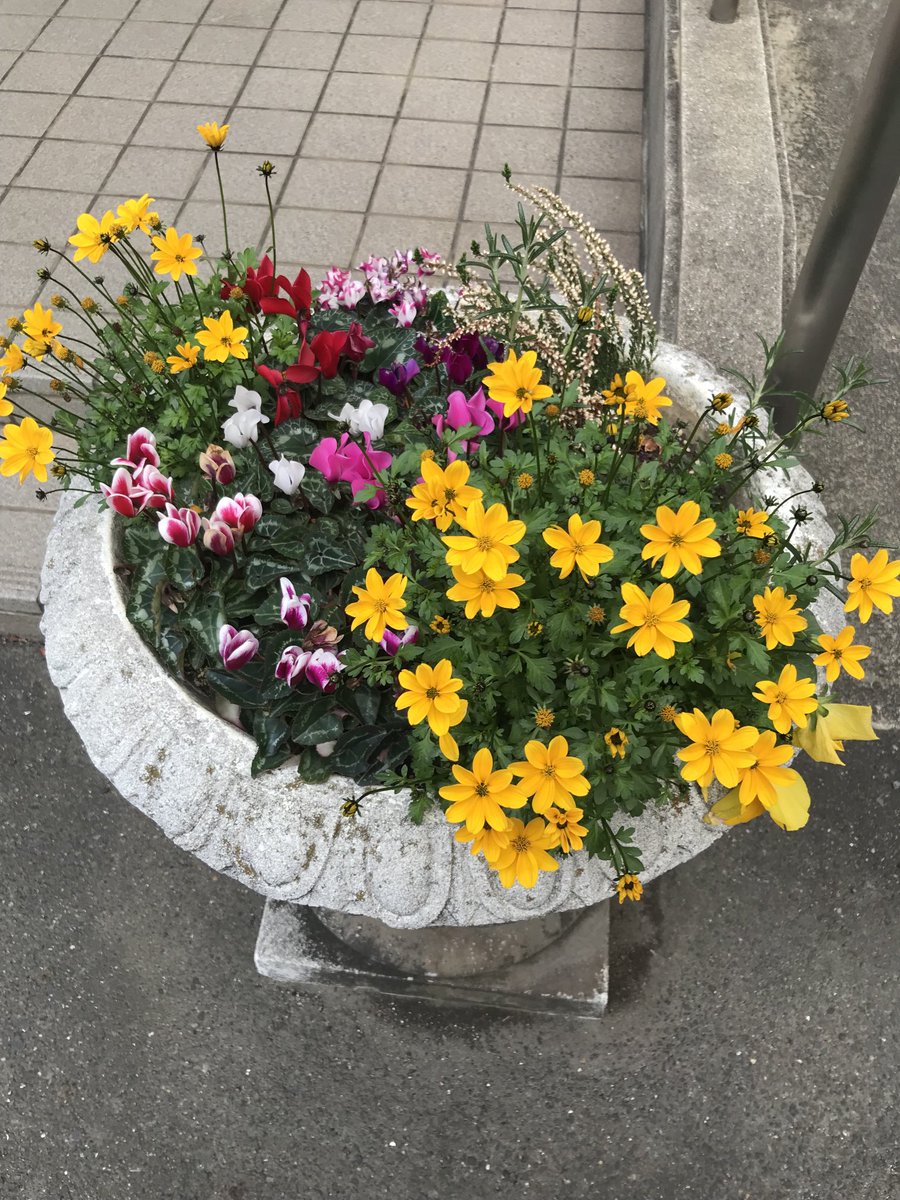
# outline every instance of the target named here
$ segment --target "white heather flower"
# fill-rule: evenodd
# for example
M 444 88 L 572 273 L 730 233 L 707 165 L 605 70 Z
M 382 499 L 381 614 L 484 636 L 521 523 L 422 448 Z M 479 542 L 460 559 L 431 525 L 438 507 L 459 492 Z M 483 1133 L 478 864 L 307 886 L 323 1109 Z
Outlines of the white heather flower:
M 306 469 L 304 465 L 297 461 L 286 459 L 282 454 L 278 459 L 271 461 L 268 465 L 270 470 L 273 474 L 275 487 L 287 495 L 294 495 L 298 490 L 301 482 L 304 477 Z
M 373 441 L 379 439 L 383 436 L 385 422 L 390 410 L 387 405 L 380 403 L 373 403 L 370 399 L 364 398 L 356 409 L 348 402 L 342 408 L 336 419 L 347 424 L 352 435 L 357 436 L 368 432 Z
M 238 413 L 261 409 L 262 398 L 257 392 L 239 385 L 236 388 L 234 398 L 229 402 L 229 406 L 235 408 Z
M 248 408 L 239 411 L 222 423 L 223 437 L 228 443 L 237 448 L 244 448 L 251 442 L 256 442 L 258 438 L 258 424 L 263 423 L 269 423 L 269 417 L 263 414 L 256 408 Z

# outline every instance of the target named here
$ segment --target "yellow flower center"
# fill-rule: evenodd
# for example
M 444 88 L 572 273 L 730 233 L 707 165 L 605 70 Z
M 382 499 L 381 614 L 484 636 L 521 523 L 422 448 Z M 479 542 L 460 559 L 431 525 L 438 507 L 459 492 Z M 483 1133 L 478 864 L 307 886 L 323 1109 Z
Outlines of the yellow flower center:
M 518 835 L 511 843 L 513 849 L 520 854 L 527 852 L 530 847 L 529 839 L 523 835 Z
M 35 460 L 38 452 L 37 447 L 33 446 L 29 446 L 25 448 L 25 454 L 33 460 Z
M 376 599 L 372 602 L 375 612 L 382 614 L 386 613 L 388 609 L 388 603 L 383 599 Z
M 840 660 L 842 657 L 843 651 L 835 647 L 831 652 L 832 656 L 835 660 Z
M 489 535 L 484 535 L 476 539 L 476 547 L 478 550 L 486 552 L 494 548 L 494 541 Z
M 176 262 L 181 263 L 185 262 L 185 257 L 177 253 L 174 257 Z
M 227 335 L 221 335 L 221 344 L 226 347 L 230 348 L 232 343 L 231 338 Z
M 704 748 L 706 752 L 710 757 L 714 757 L 720 753 L 720 746 L 719 742 L 713 739 L 708 739 L 704 744 Z
M 684 543 L 684 539 L 682 535 L 676 533 L 671 536 L 670 540 L 672 547 L 681 547 Z
M 789 698 L 787 693 L 782 690 L 777 690 L 775 696 L 775 703 L 781 704 L 785 704 Z
M 444 503 L 449 504 L 455 500 L 457 494 L 456 489 L 446 487 L 444 490 Z
M 429 700 L 433 700 L 439 696 L 439 691 L 436 687 L 432 686 L 426 690 L 425 695 Z
M 518 400 L 523 400 L 531 398 L 531 394 L 529 390 L 523 387 L 519 387 L 516 391 L 515 395 Z
M 860 589 L 864 591 L 867 591 L 871 584 L 871 580 L 864 577 L 858 581 Z
M 482 593 L 493 593 L 495 586 L 495 582 L 489 578 L 485 578 L 480 585 L 480 589 Z
M 489 796 L 489 790 L 487 784 L 483 782 L 476 784 L 474 791 L 476 795 L 482 798 Z
M 542 774 L 546 777 L 550 779 L 555 779 L 555 769 L 552 764 L 547 764 L 542 770 Z
M 659 615 L 654 612 L 649 612 L 645 617 L 644 622 L 644 626 L 648 628 L 655 628 L 659 625 L 660 619 Z

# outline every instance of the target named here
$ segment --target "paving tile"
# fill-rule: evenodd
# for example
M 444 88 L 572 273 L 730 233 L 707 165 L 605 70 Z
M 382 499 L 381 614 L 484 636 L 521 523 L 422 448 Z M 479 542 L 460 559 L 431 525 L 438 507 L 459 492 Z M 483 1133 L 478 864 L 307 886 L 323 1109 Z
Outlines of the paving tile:
M 581 12 L 596 11 L 610 13 L 643 13 L 645 9 L 645 0 L 581 0 Z
M 132 58 L 173 60 L 179 53 L 191 35 L 191 27 L 185 24 L 157 21 L 127 20 L 122 25 L 109 47 L 107 53 Z
M 402 111 L 403 117 L 462 122 L 477 122 L 480 116 L 487 85 L 485 81 L 424 78 L 414 76 L 410 81 Z
M 55 189 L 61 191 L 94 191 L 109 172 L 119 152 L 119 147 L 115 145 L 45 139 L 40 145 L 17 179 L 17 185 L 22 187 Z
M 463 221 L 457 232 L 452 255 L 453 261 L 457 261 L 463 253 L 471 254 L 471 245 L 473 241 L 477 242 L 483 251 L 486 247 L 485 221 Z M 517 225 L 513 223 L 501 222 L 491 220 L 487 222 L 490 226 L 492 231 L 499 236 L 506 235 L 515 246 L 520 239 L 521 235 Z
M 467 176 L 466 171 L 434 167 L 403 166 L 389 163 L 384 168 L 372 201 L 372 212 L 395 214 L 409 211 L 417 216 L 436 217 L 456 220 Z
M 643 96 L 641 91 L 635 90 L 578 87 L 571 90 L 567 127 L 571 129 L 585 129 L 640 132 L 642 128 L 643 110 Z
M 295 68 L 306 68 L 314 70 L 328 70 L 332 66 L 341 42 L 341 36 L 337 33 L 322 33 L 284 30 L 280 30 L 271 37 L 260 55 L 258 65 Z
M 276 29 L 303 30 L 326 32 L 333 31 L 343 33 L 347 27 L 353 8 L 352 0 L 287 0 L 285 5 L 276 22 Z
M 24 136 L 38 136 L 42 135 L 65 102 L 65 96 L 46 93 L 4 92 L 0 104 L 0 134 Z
M 506 218 L 511 220 L 515 216 L 518 197 L 507 187 L 499 170 L 490 172 L 476 171 L 472 173 L 464 209 L 464 220 L 480 222 Z M 535 174 L 519 181 L 532 186 L 545 186 L 555 189 L 556 183 L 556 171 L 548 175 Z
M 360 212 L 367 211 L 380 164 L 369 162 L 325 160 L 302 157 L 296 161 L 290 180 L 278 198 L 279 205 Z
M 586 217 L 591 224 L 598 228 L 628 233 L 638 233 L 640 226 L 642 195 L 642 184 L 638 181 L 577 178 L 564 176 L 559 191 L 566 203 Z
M 77 143 L 100 141 L 118 147 L 124 145 L 134 131 L 146 107 L 145 101 L 137 101 L 75 96 L 71 98 L 50 128 L 49 137 L 72 140 Z M 101 177 L 94 182 L 96 187 L 103 182 Z
M 644 20 L 642 15 L 606 13 L 608 12 L 582 13 L 579 20 L 577 42 L 579 47 L 641 50 L 644 46 Z
M 204 248 L 209 255 L 219 258 L 225 247 L 221 207 L 218 201 L 191 201 L 178 213 L 177 224 L 178 230 L 191 233 L 195 238 L 199 235 L 205 236 Z M 269 218 L 268 208 L 256 205 L 229 203 L 227 207 L 229 239 L 232 250 L 240 250 L 257 245 L 267 230 Z
M 331 76 L 321 99 L 320 108 L 323 112 L 383 115 L 393 116 L 398 110 L 402 98 L 405 82 L 405 76 L 379 75 L 335 72 Z
M 622 233 L 614 231 L 606 231 L 598 230 L 603 238 L 608 241 L 614 255 L 625 267 L 639 269 L 640 265 L 640 237 L 636 234 Z
M 508 163 L 514 172 L 526 179 L 535 174 L 555 175 L 558 170 L 563 132 L 559 129 L 493 125 L 482 127 L 475 165 L 480 170 L 501 170 L 504 163 Z
M 495 41 L 498 33 L 502 12 L 499 7 L 487 7 L 465 6 L 458 4 L 434 4 L 425 33 L 426 38 L 434 38 L 491 42 Z
M 455 221 L 440 220 L 423 216 L 407 216 L 379 214 L 367 217 L 360 244 L 361 258 L 371 254 L 389 255 L 396 249 L 423 248 L 447 257 L 451 252 L 456 226 Z
M 550 127 L 561 129 L 564 123 L 566 88 L 561 86 L 503 83 L 491 83 L 484 119 L 486 123 L 511 126 L 525 125 Z
M 66 17 L 99 18 L 126 18 L 134 5 L 134 0 L 67 0 L 59 10 L 59 15 Z
M 420 76 L 467 80 L 487 80 L 490 76 L 494 46 L 490 43 L 469 42 L 461 40 L 426 40 L 422 42 L 416 62 L 416 74 Z
M 124 196 L 139 196 L 146 192 L 154 196 L 182 200 L 188 195 L 204 163 L 204 155 L 209 152 L 139 146 L 129 146 L 103 185 L 105 190 Z
M 59 8 L 60 0 L 0 0 L 0 15 L 15 14 L 50 16 Z
M 57 52 L 64 50 L 69 53 L 75 53 L 96 55 L 101 53 L 121 25 L 118 20 L 109 20 L 55 17 L 49 23 L 33 45 L 34 50 Z M 4 41 L 6 41 L 6 28 L 4 24 Z
M 93 187 L 80 192 L 61 193 L 55 190 L 11 187 L 0 204 L 0 242 L 18 242 L 23 254 L 23 270 L 30 268 L 31 278 L 40 266 L 47 265 L 31 244 L 35 238 L 45 237 L 53 244 L 62 245 L 67 237 L 75 231 L 77 216 L 90 207 L 94 192 Z M 2 289 L 7 290 L 5 277 Z M 7 264 L 4 257 L 4 277 Z
M 256 155 L 261 162 L 266 156 L 283 155 L 293 156 L 297 151 L 309 123 L 311 113 L 295 111 L 281 111 L 275 121 L 269 109 L 235 108 L 229 118 L 231 126 L 226 150 Z
M 0 48 L 0 79 L 4 78 L 14 65 L 21 55 L 19 51 L 8 50 Z
M 417 39 L 388 36 L 351 36 L 346 38 L 337 59 L 336 70 L 344 72 L 355 72 L 394 75 L 405 75 L 409 70 L 418 44 Z
M 10 315 L 20 315 L 37 294 L 41 284 L 35 273 L 38 267 L 37 256 L 30 244 L 18 244 L 14 241 L 3 242 L 4 235 L 12 239 L 16 236 L 11 232 L 5 234 L 6 227 L 0 213 L 0 322 Z
M 154 20 L 159 21 L 192 24 L 196 23 L 200 18 L 208 0 L 141 0 L 131 15 L 135 19 Z
M 196 29 L 182 53 L 182 60 L 209 63 L 249 64 L 253 62 L 267 33 L 266 29 L 228 26 L 215 27 L 204 24 Z
M 327 78 L 327 72 L 275 67 L 254 67 L 240 96 L 240 106 L 272 109 L 277 111 L 290 110 L 310 111 L 315 108 Z
M 213 0 L 212 4 L 205 11 L 202 18 L 204 26 L 214 24 L 241 26 L 254 26 L 268 30 L 271 27 L 281 5 L 281 0 L 237 0 Z
M 387 151 L 386 160 L 390 162 L 417 165 L 428 165 L 437 162 L 450 167 L 468 169 L 478 127 L 475 123 L 438 122 L 426 120 L 402 119 L 397 122 Z
M 84 55 L 48 52 L 25 52 L 4 77 L 0 89 L 28 92 L 50 92 L 67 94 L 75 90 L 79 83 L 90 69 L 95 60 L 92 55 Z
M 493 78 L 501 82 L 527 82 L 531 84 L 550 84 L 563 85 L 568 82 L 570 65 L 571 49 L 554 46 L 509 45 L 502 44 L 498 48 L 494 65 Z
M 97 63 L 78 90 L 79 94 L 91 96 L 103 96 L 117 99 L 121 97 L 149 100 L 154 97 L 169 70 L 169 63 L 156 59 L 137 60 L 126 57 L 103 56 Z
M 277 234 L 282 253 L 288 258 L 325 266 L 334 265 L 346 267 L 352 260 L 363 219 L 361 213 L 338 211 L 320 211 L 280 206 L 277 216 Z
M 453 0 L 458 6 L 467 7 L 471 6 L 484 7 L 490 7 L 503 8 L 506 4 L 506 0 Z
M 507 7 L 511 9 L 551 9 L 561 11 L 574 11 L 578 9 L 578 0 L 508 0 Z
M 643 88 L 643 52 L 632 50 L 621 51 L 577 48 L 575 52 L 575 59 L 572 81 L 574 85 L 613 88 Z
M 504 44 L 516 44 L 534 47 L 556 46 L 569 47 L 575 42 L 575 12 L 522 9 L 507 9 L 502 30 L 502 40 Z
M 566 135 L 563 169 L 564 174 L 600 178 L 641 180 L 642 175 L 642 137 L 638 134 L 632 133 L 600 132 L 569 130 Z
M 34 150 L 38 143 L 34 138 L 4 136 L 0 136 L 0 187 L 9 184 Z
M 312 157 L 337 159 L 381 161 L 392 130 L 392 120 L 386 117 L 319 113 L 313 117 L 303 148 L 304 153 Z
M 52 511 L 41 513 L 4 508 L 0 509 L 0 542 L 4 547 L 2 578 L 3 606 L 5 610 L 20 613 L 39 613 L 38 596 L 40 588 L 40 573 L 47 539 L 52 523 Z
M 200 114 L 196 104 L 178 104 L 169 102 L 155 101 L 145 111 L 131 138 L 132 144 L 191 149 L 202 149 L 204 145 L 196 128 L 206 117 L 205 113 Z M 231 148 L 235 133 L 233 128 L 229 134 L 228 148 Z
M 232 151 L 218 156 L 226 199 L 231 202 L 266 204 L 264 183 L 257 170 L 265 155 L 252 153 L 236 153 Z M 219 200 L 218 182 L 215 167 L 214 156 L 210 154 L 191 196 L 191 200 Z M 293 159 L 289 157 L 268 156 L 276 170 L 271 183 L 273 198 L 277 196 L 280 187 L 292 167 Z
M 351 34 L 369 34 L 417 37 L 421 34 L 428 10 L 426 4 L 400 3 L 389 0 L 361 0 L 357 7 L 350 30 Z
M 2 28 L 2 43 L 5 50 L 25 50 L 30 46 L 45 25 L 46 19 L 43 15 L 11 15 L 3 17 Z M 56 46 L 47 49 L 60 49 Z
M 234 103 L 243 85 L 247 69 L 241 65 L 226 65 L 187 63 L 180 62 L 175 64 L 159 95 L 159 99 L 202 105 L 227 107 Z M 209 119 L 202 114 L 200 119 Z

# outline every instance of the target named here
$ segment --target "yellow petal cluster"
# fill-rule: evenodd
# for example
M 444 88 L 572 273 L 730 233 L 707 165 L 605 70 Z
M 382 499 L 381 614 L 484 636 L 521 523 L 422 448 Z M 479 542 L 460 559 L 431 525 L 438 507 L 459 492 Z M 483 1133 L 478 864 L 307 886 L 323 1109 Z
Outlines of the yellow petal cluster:
M 408 583 L 407 577 L 396 572 L 385 581 L 373 567 L 366 572 L 365 586 L 353 585 L 352 590 L 358 598 L 346 606 L 345 611 L 352 619 L 351 630 L 365 623 L 365 636 L 375 642 L 380 642 L 387 627 L 400 631 L 406 628 L 408 623 L 402 611 L 407 606 L 403 595 Z

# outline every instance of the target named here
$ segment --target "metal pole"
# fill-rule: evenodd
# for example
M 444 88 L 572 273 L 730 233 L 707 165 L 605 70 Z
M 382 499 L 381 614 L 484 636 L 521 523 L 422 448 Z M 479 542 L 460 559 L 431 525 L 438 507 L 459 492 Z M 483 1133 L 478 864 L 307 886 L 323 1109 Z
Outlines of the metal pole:
M 874 54 L 792 298 L 785 315 L 782 351 L 768 378 L 775 429 L 783 435 L 796 423 L 799 402 L 791 393 L 815 393 L 900 175 L 900 0 L 891 0 Z
M 732 23 L 738 18 L 739 0 L 712 0 L 712 3 L 709 16 L 711 20 L 720 23 Z

